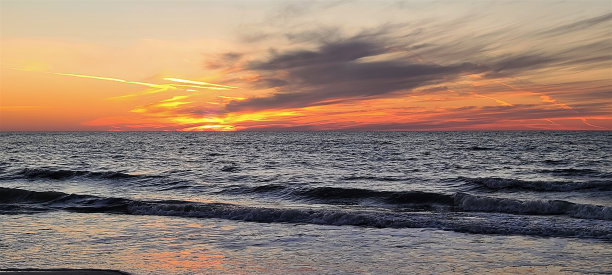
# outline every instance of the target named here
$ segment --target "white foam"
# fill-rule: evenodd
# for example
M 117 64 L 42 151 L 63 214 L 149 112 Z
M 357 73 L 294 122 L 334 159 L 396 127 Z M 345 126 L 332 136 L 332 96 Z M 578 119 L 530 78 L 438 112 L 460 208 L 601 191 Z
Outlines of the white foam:
M 565 201 L 555 200 L 545 200 L 523 201 L 513 199 L 488 197 L 472 195 L 464 193 L 457 193 L 455 196 L 455 207 L 463 211 L 492 212 L 518 214 L 556 215 L 566 215 L 577 218 L 593 219 L 608 220 L 612 220 L 612 207 L 583 204 L 577 204 Z

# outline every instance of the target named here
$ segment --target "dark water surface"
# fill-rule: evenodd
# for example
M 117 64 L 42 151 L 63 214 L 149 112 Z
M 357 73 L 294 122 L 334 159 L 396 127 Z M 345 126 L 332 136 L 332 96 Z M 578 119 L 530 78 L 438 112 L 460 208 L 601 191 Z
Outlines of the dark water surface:
M 517 132 L 243 132 L 219 133 L 0 133 L 0 228 L 4 231 L 0 242 L 1 268 L 43 267 L 104 268 L 120 269 L 139 274 L 259 273 L 321 273 L 504 272 L 575 273 L 612 272 L 612 132 Z

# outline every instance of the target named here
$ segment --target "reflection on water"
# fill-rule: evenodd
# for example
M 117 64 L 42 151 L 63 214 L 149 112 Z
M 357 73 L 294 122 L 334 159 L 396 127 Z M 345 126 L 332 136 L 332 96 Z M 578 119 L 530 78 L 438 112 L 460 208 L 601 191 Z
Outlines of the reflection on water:
M 217 272 L 228 271 L 223 267 L 226 266 L 225 257 L 212 251 L 198 251 L 182 250 L 180 251 L 165 251 L 149 253 L 141 253 L 145 260 L 142 262 L 134 262 L 133 266 L 140 270 L 152 269 L 155 270 L 171 270 L 175 273 L 200 271 L 204 270 L 217 273 Z
M 225 220 L 148 216 L 129 216 L 102 214 L 72 213 L 58 211 L 31 215 L 4 215 L 0 221 L 2 235 L 0 242 L 1 268 L 103 268 L 118 269 L 138 274 L 240 274 L 263 273 L 269 274 L 302 273 L 330 274 L 377 273 L 525 273 L 552 274 L 577 272 L 586 273 L 595 271 L 612 272 L 612 267 L 604 259 L 612 258 L 612 244 L 601 241 L 564 238 L 542 238 L 518 236 L 477 235 L 426 229 L 377 229 L 346 226 L 341 227 L 312 225 L 247 223 Z

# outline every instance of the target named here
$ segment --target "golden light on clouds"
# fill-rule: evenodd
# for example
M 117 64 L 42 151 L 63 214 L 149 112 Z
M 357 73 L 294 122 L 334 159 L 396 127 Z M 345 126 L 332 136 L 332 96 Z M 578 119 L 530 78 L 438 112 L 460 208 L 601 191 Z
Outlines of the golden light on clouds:
M 234 89 L 238 87 L 229 86 L 225 85 L 215 84 L 206 82 L 187 80 L 175 78 L 164 78 L 164 80 L 165 80 L 182 83 L 193 84 L 198 85 L 202 85 L 200 86 L 191 86 L 194 87 L 211 86 L 216 87 Z
M 231 5 L 223 8 L 219 14 L 189 19 L 195 21 L 184 25 L 181 18 L 172 19 L 176 26 L 158 23 L 142 14 L 132 14 L 129 22 L 149 22 L 147 26 L 125 24 L 121 26 L 95 16 L 84 18 L 77 24 L 63 24 L 70 19 L 71 9 L 58 8 L 47 11 L 48 25 L 36 25 L 17 15 L 24 10 L 16 1 L 3 6 L 2 56 L 0 107 L 1 130 L 147 130 L 196 131 L 272 129 L 327 130 L 453 130 L 493 129 L 553 129 L 599 130 L 612 128 L 612 104 L 609 94 L 612 78 L 609 38 L 612 21 L 607 2 L 587 6 L 569 2 L 553 6 L 542 3 L 492 3 L 485 13 L 467 20 L 469 3 L 449 2 L 443 12 L 426 3 L 411 3 L 419 9 L 393 9 L 375 2 L 332 5 L 326 8 L 333 17 L 306 10 L 308 16 L 284 18 L 266 17 L 269 6 L 248 4 L 251 8 L 236 16 Z M 544 20 L 537 10 L 550 10 L 550 17 Z M 105 11 L 93 11 L 84 5 L 77 8 L 102 15 Z M 204 6 L 224 5 L 216 2 L 197 3 Z M 214 16 L 239 20 L 213 20 Z M 580 6 L 581 14 L 574 12 Z

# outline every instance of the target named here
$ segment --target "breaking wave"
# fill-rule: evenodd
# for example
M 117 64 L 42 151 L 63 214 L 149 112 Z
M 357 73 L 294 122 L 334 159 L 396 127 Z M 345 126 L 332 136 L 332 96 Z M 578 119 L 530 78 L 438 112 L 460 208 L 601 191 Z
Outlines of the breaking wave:
M 396 204 L 453 204 L 453 199 L 452 195 L 437 193 L 414 191 L 381 191 L 365 189 L 330 187 L 317 187 L 301 190 L 295 192 L 297 195 L 319 200 L 326 200 L 335 199 L 339 200 L 348 199 L 363 199 L 378 200 L 385 203 Z
M 596 180 L 581 182 L 550 181 L 529 181 L 513 179 L 509 179 L 490 177 L 492 178 L 459 178 L 468 183 L 473 184 L 493 190 L 512 189 L 521 189 L 535 191 L 571 191 L 593 189 L 605 191 L 612 190 L 612 181 L 608 180 Z
M 225 203 L 204 203 L 174 200 L 148 201 L 70 194 L 52 191 L 40 192 L 0 187 L 0 213 L 7 214 L 24 209 L 36 208 L 38 212 L 42 211 L 61 210 L 77 212 L 107 213 L 133 215 L 150 215 L 224 219 L 266 223 L 302 223 L 340 226 L 345 225 L 384 228 L 435 228 L 460 232 L 494 234 L 517 234 L 547 236 L 570 236 L 607 239 L 612 240 L 612 210 L 608 207 L 576 204 L 563 201 L 524 201 L 476 196 L 463 193 L 454 194 L 453 201 L 456 209 L 452 212 L 401 212 L 395 211 L 301 208 L 281 208 L 248 206 Z M 558 215 L 566 215 L 580 219 L 564 219 Z M 477 212 L 494 212 L 499 214 L 481 215 Z M 533 214 L 547 216 L 512 215 L 507 214 Z
M 466 211 L 489 212 L 515 214 L 544 215 L 565 215 L 576 218 L 589 219 L 612 220 L 612 207 L 584 204 L 580 204 L 559 200 L 543 200 L 525 201 L 503 198 L 496 198 L 472 195 L 464 193 L 457 193 L 454 197 L 454 205 L 457 210 Z
M 306 187 L 295 189 L 290 188 L 285 185 L 270 184 L 252 187 L 234 186 L 222 192 L 227 193 L 241 194 L 260 193 L 276 193 L 285 198 L 296 200 L 308 200 L 317 202 L 334 204 L 338 203 L 345 204 L 354 204 L 366 200 L 387 204 L 400 205 L 420 205 L 424 208 L 428 208 L 435 205 L 445 205 L 452 206 L 453 202 L 453 195 L 438 193 L 415 191 L 384 191 L 354 188 L 330 187 Z
M 416 191 L 383 191 L 352 188 L 330 187 L 321 187 L 294 189 L 281 185 L 267 185 L 252 187 L 235 186 L 224 192 L 239 193 L 277 193 L 286 198 L 297 200 L 313 200 L 320 203 L 349 205 L 359 203 L 363 201 L 371 201 L 398 206 L 412 210 L 449 210 L 471 212 L 491 212 L 511 214 L 540 215 L 564 215 L 576 218 L 612 220 L 612 207 L 584 204 L 580 204 L 559 200 L 536 200 L 528 201 L 472 195 L 465 193 L 448 194 Z M 552 189 L 548 186 L 546 190 Z

